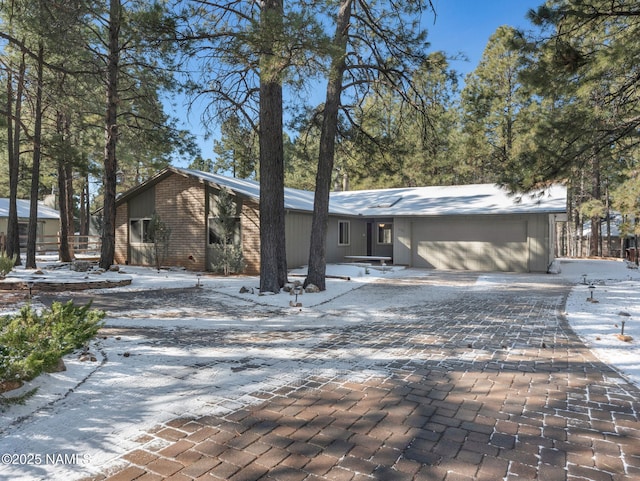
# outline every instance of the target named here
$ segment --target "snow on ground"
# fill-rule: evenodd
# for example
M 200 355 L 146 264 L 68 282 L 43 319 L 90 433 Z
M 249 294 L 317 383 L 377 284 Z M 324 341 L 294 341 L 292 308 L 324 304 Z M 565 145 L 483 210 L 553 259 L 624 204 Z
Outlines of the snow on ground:
M 180 416 L 229 412 L 245 403 L 258 402 L 250 394 L 301 380 L 312 374 L 329 375 L 327 369 L 359 376 L 376 375 L 374 372 L 350 369 L 350 363 L 357 362 L 357 354 L 318 365 L 319 372 L 310 372 L 314 362 L 300 363 L 306 352 L 329 335 L 323 328 L 336 327 L 355 322 L 365 322 L 388 306 L 389 299 L 366 299 L 350 293 L 364 284 L 384 277 L 429 276 L 428 270 L 340 265 L 328 267 L 327 290 L 321 293 L 299 295 L 300 309 L 289 305 L 297 299 L 289 295 L 258 295 L 258 278 L 241 276 L 224 278 L 180 270 L 162 270 L 125 266 L 118 272 L 88 274 L 43 267 L 41 275 L 18 268 L 11 276 L 15 278 L 55 277 L 57 281 L 73 282 L 80 278 L 96 276 L 116 279 L 131 278 L 131 285 L 109 289 L 109 292 L 143 292 L 148 289 L 201 287 L 204 296 L 208 296 L 221 306 L 227 301 L 229 309 L 212 318 L 177 305 L 174 310 L 146 308 L 141 312 L 132 305 L 130 311 L 118 311 L 107 317 L 107 327 L 161 327 L 170 333 L 172 329 L 211 329 L 213 333 L 233 332 L 236 343 L 228 347 L 222 342 L 214 349 L 202 342 L 172 347 L 157 345 L 134 334 L 101 338 L 91 344 L 91 351 L 98 359 L 94 362 L 79 362 L 77 354 L 66 357 L 67 371 L 41 376 L 12 393 L 11 397 L 39 386 L 38 392 L 23 405 L 16 405 L 0 413 L 0 453 L 69 453 L 82 455 L 75 464 L 20 467 L 0 464 L 0 479 L 74 479 L 104 468 L 129 449 L 136 448 L 135 438 L 158 424 Z M 566 315 L 573 328 L 601 360 L 614 366 L 640 386 L 640 272 L 621 261 L 560 259 L 558 263 L 561 277 L 575 285 L 566 303 Z M 478 277 L 475 289 L 508 282 L 509 274 L 489 273 Z M 346 304 L 354 315 L 349 317 L 327 315 L 325 309 Z M 456 287 L 432 285 L 429 290 L 439 296 L 457 296 Z M 246 336 L 261 336 L 262 343 L 247 343 L 251 348 L 239 351 L 237 340 Z M 624 319 L 625 333 L 633 338 L 629 343 L 617 339 Z M 304 271 L 294 271 L 289 280 L 303 280 Z M 546 275 L 531 275 L 531 282 L 545 282 Z M 592 296 L 599 302 L 589 302 L 591 282 L 596 286 Z M 398 303 L 411 302 L 410 297 L 392 300 Z M 244 370 L 249 358 L 252 368 Z M 249 292 L 240 294 L 242 286 Z
M 607 260 L 577 260 L 561 259 L 561 275 L 576 284 L 566 302 L 566 317 L 575 331 L 600 360 L 615 367 L 628 379 L 640 387 L 640 272 L 633 265 L 623 261 Z M 616 336 L 622 332 L 622 321 L 625 321 L 624 334 L 632 337 L 630 341 L 622 341 Z M 594 285 L 595 289 L 589 289 L 589 285 Z M 592 295 L 595 302 L 590 302 Z

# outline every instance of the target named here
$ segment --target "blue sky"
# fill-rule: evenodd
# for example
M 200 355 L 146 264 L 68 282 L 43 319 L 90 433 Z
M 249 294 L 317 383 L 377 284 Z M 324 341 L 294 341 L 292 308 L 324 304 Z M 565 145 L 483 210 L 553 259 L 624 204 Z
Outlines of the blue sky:
M 543 0 L 432 0 L 437 13 L 434 24 L 433 14 L 426 16 L 427 23 L 423 25 L 428 31 L 428 40 L 433 51 L 442 50 L 451 55 L 462 53 L 468 57 L 469 62 L 455 62 L 451 65 L 458 71 L 465 74 L 475 69 L 480 59 L 489 38 L 500 25 L 507 25 L 526 30 L 532 28 L 526 17 L 527 12 L 543 4 Z
M 444 50 L 450 57 L 460 53 L 467 57 L 468 61 L 456 61 L 451 63 L 452 68 L 464 75 L 474 70 L 481 58 L 489 37 L 502 25 L 508 25 L 526 30 L 532 28 L 525 16 L 530 9 L 534 9 L 543 4 L 544 0 L 432 0 L 437 13 L 434 23 L 433 13 L 425 14 L 423 27 L 428 30 L 428 40 L 431 45 L 430 51 Z M 184 126 L 197 136 L 204 158 L 215 158 L 213 151 L 213 138 L 205 139 L 201 128 L 199 115 L 196 111 Z M 178 117 L 184 117 L 184 113 L 180 113 Z

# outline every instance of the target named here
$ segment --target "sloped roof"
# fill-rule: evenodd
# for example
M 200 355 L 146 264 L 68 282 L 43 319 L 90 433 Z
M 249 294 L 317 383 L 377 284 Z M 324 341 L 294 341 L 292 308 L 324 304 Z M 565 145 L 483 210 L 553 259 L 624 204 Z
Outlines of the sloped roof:
M 492 184 L 472 184 L 470 185 L 443 186 L 336 192 L 331 194 L 331 203 L 339 203 L 342 208 L 369 217 L 384 215 L 389 216 L 423 216 L 495 214 L 545 213 L 566 213 L 566 186 L 554 185 L 544 191 L 525 194 L 512 194 L 508 190 Z
M 58 211 L 46 205 L 39 201 L 38 204 L 38 219 L 59 219 L 60 216 Z M 17 199 L 17 210 L 18 218 L 29 218 L 30 210 L 30 201 L 23 199 Z M 9 215 L 9 198 L 0 198 L 0 218 L 7 218 Z
M 360 215 L 368 217 L 393 216 L 432 216 L 439 215 L 537 213 L 566 213 L 566 187 L 558 185 L 552 186 L 544 191 L 518 195 L 512 194 L 506 189 L 493 184 L 473 184 L 469 185 L 425 187 L 416 187 L 336 192 L 330 193 L 330 213 L 340 215 Z M 259 183 L 253 180 L 232 178 L 188 169 L 175 169 L 210 183 L 228 188 L 240 194 L 259 200 Z M 285 209 L 313 212 L 314 192 L 295 189 L 285 188 Z
M 331 192 L 330 197 L 329 213 L 336 215 L 376 217 L 460 215 L 468 214 L 566 213 L 566 186 L 554 185 L 540 192 L 515 195 L 510 193 L 507 189 L 491 184 L 475 184 L 470 185 L 427 187 L 415 187 L 337 192 Z M 225 187 L 239 195 L 259 201 L 260 185 L 256 180 L 233 178 L 217 174 L 170 166 L 145 183 L 125 193 L 117 201 L 122 202 L 150 184 L 159 181 L 172 173 L 176 173 L 195 178 L 202 182 L 218 187 Z M 306 212 L 313 212 L 314 192 L 289 188 L 285 188 L 285 209 Z
M 173 168 L 173 170 L 180 172 L 186 175 L 193 176 L 205 182 L 218 186 L 225 187 L 240 195 L 251 198 L 257 201 L 260 195 L 260 183 L 254 180 L 233 178 L 211 173 L 181 168 Z M 313 212 L 314 196 L 314 192 L 290 188 L 285 187 L 285 209 L 307 212 Z M 348 215 L 354 213 L 347 209 L 343 208 L 338 204 L 330 203 L 330 212 L 333 214 L 339 214 Z

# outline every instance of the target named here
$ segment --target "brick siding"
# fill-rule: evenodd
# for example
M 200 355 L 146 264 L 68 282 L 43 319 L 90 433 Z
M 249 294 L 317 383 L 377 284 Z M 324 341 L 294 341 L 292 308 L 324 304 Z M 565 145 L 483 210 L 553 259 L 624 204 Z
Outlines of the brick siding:
M 180 266 L 192 270 L 205 271 L 205 252 L 207 240 L 207 234 L 205 204 L 205 190 L 203 184 L 194 179 L 177 174 L 173 174 L 156 185 L 155 190 L 155 210 L 160 218 L 171 230 L 169 250 L 163 264 L 170 266 Z
M 124 203 L 117 207 L 115 225 L 116 223 L 115 242 L 115 247 L 114 262 L 117 264 L 127 264 L 129 259 L 128 258 L 128 203 Z
M 163 222 L 171 229 L 168 253 L 161 264 L 168 266 L 184 267 L 189 270 L 200 271 L 206 270 L 206 252 L 208 240 L 207 214 L 205 210 L 206 187 L 196 179 L 176 174 L 172 174 L 155 185 L 155 211 Z M 241 223 L 242 248 L 246 266 L 245 273 L 252 275 L 259 274 L 260 264 L 259 205 L 257 201 L 244 199 L 242 204 Z M 116 214 L 116 262 L 122 264 L 130 262 L 128 251 L 129 227 L 128 204 L 123 202 L 118 208 Z
M 255 275 L 259 274 L 260 268 L 260 235 L 259 206 L 257 202 L 249 200 L 244 200 L 242 205 L 241 220 L 242 246 L 243 255 L 245 262 L 245 274 Z

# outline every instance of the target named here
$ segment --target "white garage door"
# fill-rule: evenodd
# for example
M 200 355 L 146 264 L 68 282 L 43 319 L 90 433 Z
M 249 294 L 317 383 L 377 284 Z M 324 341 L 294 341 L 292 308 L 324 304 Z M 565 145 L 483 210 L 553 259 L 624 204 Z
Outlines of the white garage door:
M 430 219 L 414 222 L 412 226 L 412 264 L 417 267 L 424 267 L 440 269 L 460 269 L 478 271 L 506 271 L 527 272 L 529 268 L 529 260 L 527 234 L 527 222 L 523 220 L 514 220 L 490 218 L 465 217 L 460 218 Z

